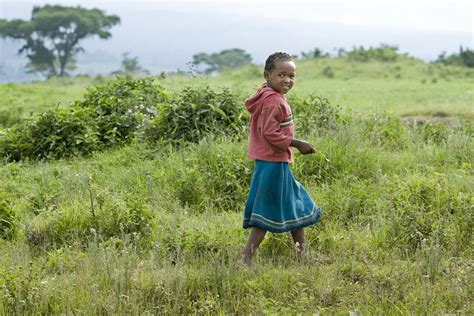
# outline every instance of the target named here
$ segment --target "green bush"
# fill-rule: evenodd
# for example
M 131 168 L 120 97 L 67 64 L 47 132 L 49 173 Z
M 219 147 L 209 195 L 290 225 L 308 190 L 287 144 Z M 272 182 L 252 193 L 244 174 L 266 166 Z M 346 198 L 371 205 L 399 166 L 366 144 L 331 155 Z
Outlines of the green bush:
M 307 98 L 303 99 L 294 96 L 290 100 L 291 105 L 294 106 L 296 130 L 303 135 L 319 134 L 324 133 L 325 130 L 335 129 L 346 121 L 341 112 L 340 106 L 332 105 L 326 97 L 311 95 Z
M 148 138 L 158 140 L 168 140 L 174 142 L 197 142 L 209 134 L 213 134 L 219 136 L 226 135 L 235 136 L 239 139 L 243 134 L 244 128 L 247 124 L 246 115 L 242 102 L 238 97 L 225 88 L 221 92 L 217 92 L 208 87 L 197 87 L 199 88 L 186 87 L 180 93 L 176 95 L 166 104 L 162 104 L 158 116 L 151 123 L 146 134 Z
M 41 273 L 42 267 L 31 262 L 28 269 L 24 269 L 20 266 L 14 265 L 0 266 L 0 287 L 2 295 L 0 301 L 0 309 L 3 315 L 10 315 L 27 314 L 33 310 L 38 310 L 42 304 L 41 301 L 41 291 L 44 291 L 46 287 L 41 281 Z
M 27 159 L 30 155 L 31 150 L 32 146 L 30 134 L 29 126 L 25 124 L 21 124 L 12 127 L 1 131 L 0 136 L 0 154 L 5 160 L 10 161 L 17 161 L 23 159 Z
M 46 111 L 37 120 L 29 125 L 27 133 L 30 145 L 22 155 L 32 159 L 57 158 L 86 155 L 97 149 L 98 140 L 97 133 L 91 111 L 73 108 Z
M 152 78 L 147 78 L 136 80 L 126 80 L 121 77 L 102 86 L 90 88 L 83 100 L 74 102 L 69 108 L 52 110 L 45 112 L 37 118 L 5 130 L 0 136 L 0 153 L 10 160 L 56 158 L 87 155 L 97 150 L 124 143 L 138 135 L 143 131 L 149 120 L 155 117 L 157 112 L 156 106 L 169 98 L 162 88 L 154 83 Z
M 5 134 L 0 139 L 0 151 L 11 160 L 30 159 L 57 158 L 73 156 L 79 156 L 86 155 L 97 149 L 98 140 L 91 111 L 73 108 L 64 109 L 51 110 L 44 113 L 34 121 L 29 122 L 18 125 L 6 130 Z
M 127 80 L 120 77 L 115 80 L 110 82 L 105 85 L 91 88 L 85 95 L 83 100 L 74 102 L 73 106 L 90 110 L 94 116 L 94 123 L 96 126 L 99 143 L 104 146 L 111 146 L 125 142 L 134 137 L 137 131 L 143 130 L 149 120 L 154 118 L 157 113 L 157 106 L 167 101 L 169 97 L 163 88 L 154 82 L 154 79 L 150 77 L 136 80 Z
M 227 89 L 217 92 L 207 87 L 185 88 L 171 98 L 162 87 L 154 83 L 152 78 L 129 80 L 119 78 L 102 86 L 90 88 L 83 100 L 77 101 L 68 108 L 48 111 L 37 118 L 25 123 L 2 131 L 0 135 L 0 153 L 9 160 L 57 158 L 76 156 L 83 156 L 104 148 L 119 145 L 138 137 L 154 140 L 167 140 L 173 142 L 197 142 L 209 135 L 219 136 L 227 135 L 237 139 L 243 137 L 248 115 L 239 98 Z

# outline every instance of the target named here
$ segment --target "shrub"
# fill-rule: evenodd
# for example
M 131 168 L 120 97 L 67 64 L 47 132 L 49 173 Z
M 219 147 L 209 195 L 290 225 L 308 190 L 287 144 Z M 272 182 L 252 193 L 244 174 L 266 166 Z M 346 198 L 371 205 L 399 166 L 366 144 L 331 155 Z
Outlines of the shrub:
M 8 129 L 2 130 L 2 133 L 0 133 L 0 153 L 6 160 L 17 161 L 22 159 L 26 159 L 30 156 L 30 152 L 33 145 L 31 141 L 29 126 L 26 124 L 21 124 Z
M 136 137 L 147 137 L 153 140 L 168 140 L 174 142 L 196 142 L 211 134 L 218 136 L 227 135 L 238 138 L 242 137 L 247 120 L 247 113 L 241 104 L 241 100 L 227 89 L 217 92 L 208 87 L 186 88 L 172 97 L 167 94 L 161 86 L 154 84 L 152 78 L 129 80 L 119 78 L 102 86 L 90 88 L 83 100 L 74 102 L 69 108 L 47 111 L 36 119 L 3 131 L 0 135 L 0 153 L 10 160 L 56 158 L 87 155 L 97 150 L 125 143 Z
M 0 153 L 10 160 L 56 158 L 87 155 L 96 150 L 124 143 L 141 133 L 149 120 L 156 116 L 156 105 L 165 101 L 168 97 L 162 88 L 154 83 L 152 78 L 147 78 L 136 80 L 127 80 L 119 78 L 104 85 L 91 88 L 86 94 L 83 100 L 74 102 L 69 108 L 52 110 L 46 112 L 37 118 L 6 130 L 0 135 Z
M 241 100 L 227 89 L 217 92 L 208 87 L 199 87 L 197 88 L 187 87 L 178 94 L 168 103 L 162 105 L 158 115 L 151 123 L 146 135 L 151 139 L 157 140 L 162 139 L 174 142 L 197 142 L 209 134 L 237 136 L 237 139 L 241 137 L 243 133 L 244 127 L 247 123 L 246 114 L 241 103 Z
M 91 88 L 84 96 L 84 100 L 74 102 L 74 107 L 89 109 L 94 113 L 94 119 L 97 129 L 98 138 L 101 145 L 110 146 L 125 142 L 134 136 L 136 132 L 144 127 L 148 121 L 156 116 L 157 111 L 156 106 L 167 101 L 169 97 L 161 86 L 154 83 L 154 79 L 150 77 L 136 80 L 128 80 L 119 77 L 105 85 Z
M 300 58 L 303 60 L 313 59 L 326 58 L 330 57 L 329 53 L 324 53 L 321 49 L 317 48 L 315 48 L 311 50 L 306 52 L 301 52 Z
M 295 118 L 295 123 L 297 126 L 297 132 L 305 135 L 314 134 L 320 134 L 320 129 L 324 130 L 335 129 L 341 124 L 345 122 L 345 120 L 342 115 L 340 106 L 333 106 L 326 97 L 311 95 L 306 99 L 301 99 L 297 97 L 290 98 L 290 103 L 294 106 Z
M 4 136 L 0 138 L 0 151 L 11 160 L 53 158 L 58 158 L 72 156 L 79 156 L 87 154 L 93 151 L 97 148 L 97 133 L 92 122 L 90 111 L 72 108 L 64 109 L 52 110 L 45 112 L 35 121 L 18 125 L 10 129 L 7 129 Z
M 98 138 L 91 111 L 72 108 L 67 109 L 61 109 L 48 111 L 42 114 L 37 121 L 31 123 L 28 127 L 28 134 L 31 147 L 22 154 L 32 159 L 53 158 L 57 158 L 73 156 L 81 156 L 86 155 L 97 149 Z

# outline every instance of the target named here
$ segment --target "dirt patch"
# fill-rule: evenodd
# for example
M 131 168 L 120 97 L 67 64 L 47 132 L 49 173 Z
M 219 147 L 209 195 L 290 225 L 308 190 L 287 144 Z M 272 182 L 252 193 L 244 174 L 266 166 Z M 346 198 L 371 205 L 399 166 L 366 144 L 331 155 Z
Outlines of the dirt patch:
M 449 117 L 449 116 L 446 112 L 440 111 L 436 112 L 431 116 L 435 117 L 444 118 Z
M 422 116 L 406 116 L 401 118 L 404 125 L 411 127 L 425 125 L 429 123 L 434 124 L 443 124 L 448 127 L 452 127 L 461 125 L 459 117 L 451 117 L 447 114 L 443 112 L 435 112 L 432 117 Z

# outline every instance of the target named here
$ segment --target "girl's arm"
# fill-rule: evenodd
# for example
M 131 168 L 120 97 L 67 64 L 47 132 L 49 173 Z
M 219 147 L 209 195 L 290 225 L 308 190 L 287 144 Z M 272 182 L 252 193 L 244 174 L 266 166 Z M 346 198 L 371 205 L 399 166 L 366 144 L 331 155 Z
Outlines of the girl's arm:
M 292 136 L 289 132 L 284 133 L 280 127 L 281 122 L 277 119 L 280 115 L 280 106 L 279 101 L 276 97 L 271 97 L 266 100 L 262 108 L 262 112 L 261 116 L 262 120 L 262 129 L 263 135 L 268 142 L 281 150 L 287 150 L 291 146 Z
M 295 147 L 303 154 L 308 154 L 315 153 L 315 149 L 313 145 L 307 141 L 295 139 L 292 139 L 290 145 L 290 146 Z

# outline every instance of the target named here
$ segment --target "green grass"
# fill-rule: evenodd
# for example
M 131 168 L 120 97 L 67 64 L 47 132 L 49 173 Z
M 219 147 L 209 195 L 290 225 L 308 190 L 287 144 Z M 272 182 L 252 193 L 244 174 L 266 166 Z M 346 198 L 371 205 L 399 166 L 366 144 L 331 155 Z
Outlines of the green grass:
M 331 101 L 357 113 L 346 114 L 350 120 L 334 129 L 313 130 L 302 136 L 315 144 L 321 153 L 307 156 L 297 155 L 292 171 L 307 188 L 315 201 L 324 210 L 320 223 L 305 230 L 311 250 L 298 261 L 289 234 L 267 234 L 251 270 L 234 268 L 236 261 L 248 235 L 241 227 L 243 209 L 253 165 L 246 157 L 246 141 L 229 141 L 225 139 L 204 139 L 200 143 L 183 147 L 135 142 L 86 157 L 52 161 L 3 163 L 0 168 L 0 211 L 9 208 L 11 226 L 0 226 L 0 309 L 2 314 L 288 314 L 344 314 L 357 310 L 365 314 L 474 314 L 474 263 L 472 258 L 474 213 L 474 143 L 472 139 L 472 80 L 457 68 L 447 69 L 454 73 L 434 83 L 421 81 L 433 67 L 433 76 L 446 69 L 411 61 L 400 64 L 401 79 L 383 77 L 395 64 L 355 64 L 354 69 L 345 67 L 340 61 L 333 61 L 334 79 L 325 78 L 320 71 L 322 61 L 297 63 L 301 73 L 293 94 L 303 97 L 312 93 L 323 94 Z M 245 98 L 261 81 L 252 69 L 244 69 L 212 79 L 171 77 L 157 80 L 167 88 L 177 90 L 184 85 L 228 86 Z M 8 85 L 12 91 L 31 91 L 22 97 L 44 103 L 34 111 L 46 110 L 50 104 L 81 97 L 79 85 L 57 87 L 57 83 Z M 383 109 L 398 115 L 431 117 L 439 112 L 462 119 L 439 130 L 431 126 L 406 127 L 395 117 L 378 112 Z M 60 93 L 40 94 L 42 85 Z M 358 77 L 346 80 L 343 76 L 358 72 Z
M 297 61 L 297 77 L 294 89 L 289 93 L 304 97 L 310 94 L 323 95 L 332 102 L 348 109 L 360 111 L 387 110 L 401 116 L 408 115 L 420 115 L 431 116 L 438 112 L 443 112 L 450 116 L 460 116 L 474 119 L 474 97 L 473 93 L 474 79 L 474 71 L 465 68 L 430 65 L 415 61 L 406 61 L 393 64 L 389 63 L 350 63 L 338 60 Z M 262 83 L 263 79 L 257 68 L 251 70 L 243 70 L 228 74 L 222 78 L 216 78 L 215 81 L 235 89 L 246 91 L 252 91 Z M 322 75 L 322 70 L 328 65 L 334 69 L 334 78 L 330 79 Z
M 72 102 L 82 97 L 85 87 L 93 82 L 83 79 L 69 80 L 52 80 L 45 82 L 39 82 L 20 84 L 0 84 L 0 127 L 9 127 L 20 120 L 29 118 L 38 115 L 47 110 L 54 109 L 58 107 L 66 107 Z
M 441 113 L 451 116 L 458 116 L 472 120 L 474 119 L 474 97 L 473 93 L 474 71 L 470 69 L 461 67 L 427 64 L 421 61 L 405 60 L 394 63 L 371 62 L 365 63 L 350 63 L 343 60 L 323 59 L 321 60 L 297 61 L 297 78 L 294 89 L 289 94 L 305 97 L 310 94 L 323 95 L 333 103 L 341 105 L 343 108 L 360 111 L 385 110 L 390 111 L 400 116 L 424 116 L 429 117 Z M 100 80 L 82 78 L 74 80 L 69 79 L 20 84 L 0 84 L 0 127 L 8 124 L 2 123 L 2 114 L 14 119 L 18 117 L 25 118 L 29 117 L 30 113 L 39 114 L 44 111 L 59 106 L 63 107 L 75 100 L 81 98 L 87 86 L 98 84 Z M 263 76 L 259 67 L 252 66 L 234 71 L 228 71 L 218 77 L 190 77 L 171 75 L 164 79 L 158 76 L 157 81 L 170 91 L 178 91 L 184 85 L 195 86 L 228 87 L 245 98 L 263 83 Z M 330 79 L 323 75 L 323 69 L 328 66 L 334 69 L 334 78 Z

